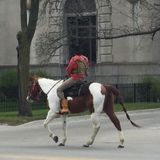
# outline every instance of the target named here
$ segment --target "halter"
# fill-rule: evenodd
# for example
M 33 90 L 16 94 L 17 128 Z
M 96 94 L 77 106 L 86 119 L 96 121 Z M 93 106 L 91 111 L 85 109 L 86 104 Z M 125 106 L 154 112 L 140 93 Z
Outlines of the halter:
M 32 97 L 32 94 L 35 89 L 36 84 L 40 85 L 38 84 L 38 80 L 36 79 L 34 79 L 32 85 L 31 90 L 29 92 L 29 97 L 31 97 L 35 99 L 36 100 L 38 100 L 40 95 L 41 95 L 42 91 L 42 90 L 39 86 L 39 91 L 36 96 Z

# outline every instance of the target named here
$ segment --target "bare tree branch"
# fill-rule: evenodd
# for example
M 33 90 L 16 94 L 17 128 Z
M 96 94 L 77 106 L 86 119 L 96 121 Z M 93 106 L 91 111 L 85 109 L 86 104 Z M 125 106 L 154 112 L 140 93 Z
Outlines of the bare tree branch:
M 106 36 L 98 37 L 95 39 L 116 39 L 126 37 L 133 36 L 148 35 L 152 35 L 152 39 L 153 39 L 155 34 L 159 31 L 160 31 L 160 27 L 149 31 L 134 32 L 132 34 L 131 32 L 127 33 L 114 36 Z

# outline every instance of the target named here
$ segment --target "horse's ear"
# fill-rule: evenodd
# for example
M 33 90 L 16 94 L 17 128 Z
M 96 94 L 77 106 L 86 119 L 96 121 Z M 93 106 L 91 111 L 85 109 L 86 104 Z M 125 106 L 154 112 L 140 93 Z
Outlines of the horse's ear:
M 30 81 L 34 81 L 39 79 L 39 76 L 35 75 L 34 75 L 30 77 Z

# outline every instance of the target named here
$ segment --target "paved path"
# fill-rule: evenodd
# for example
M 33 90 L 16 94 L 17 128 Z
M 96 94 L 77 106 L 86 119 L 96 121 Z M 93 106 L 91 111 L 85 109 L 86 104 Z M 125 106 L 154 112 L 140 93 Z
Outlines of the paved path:
M 42 120 L 33 122 L 18 126 L 0 126 L 0 160 L 66 160 L 120 160 L 160 160 L 160 109 L 154 109 L 156 110 L 140 111 L 134 111 L 129 113 L 133 121 L 143 126 L 140 130 L 132 126 L 125 116 L 124 112 L 116 113 L 121 122 L 125 137 L 125 149 L 117 149 L 118 144 L 118 136 L 117 132 L 115 128 L 108 118 L 103 114 L 100 120 L 101 122 L 101 129 L 97 136 L 95 143 L 90 148 L 86 148 L 82 147 L 82 146 L 90 136 L 92 130 L 90 121 L 89 116 L 77 117 L 73 117 L 68 119 L 68 139 L 66 147 L 60 147 L 51 140 L 48 136 L 48 132 L 44 129 Z M 58 117 L 51 125 L 57 135 L 62 136 L 61 125 L 61 121 Z

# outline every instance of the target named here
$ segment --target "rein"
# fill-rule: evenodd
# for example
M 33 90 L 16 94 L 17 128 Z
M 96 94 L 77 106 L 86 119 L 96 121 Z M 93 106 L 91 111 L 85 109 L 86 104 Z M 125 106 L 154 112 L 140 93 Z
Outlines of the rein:
M 54 84 L 49 90 L 46 94 L 48 95 L 50 92 L 61 80 L 60 80 Z

